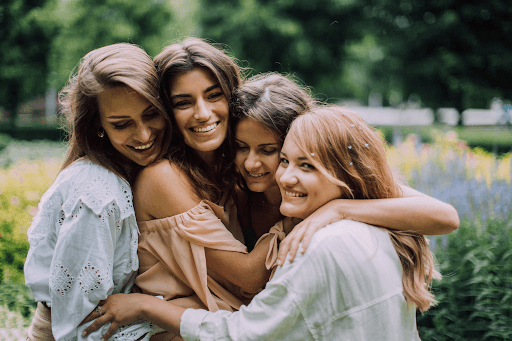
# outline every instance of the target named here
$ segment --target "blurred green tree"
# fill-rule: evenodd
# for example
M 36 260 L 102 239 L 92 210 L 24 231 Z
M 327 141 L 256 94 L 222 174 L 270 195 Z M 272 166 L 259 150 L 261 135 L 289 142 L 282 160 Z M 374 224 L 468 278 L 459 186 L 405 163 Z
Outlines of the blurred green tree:
M 0 64 L 0 105 L 10 114 L 10 124 L 14 126 L 19 104 L 26 100 L 45 93 L 48 70 L 48 57 L 51 46 L 51 38 L 55 31 L 56 25 L 45 6 L 57 2 L 53 0 L 39 1 L 19 0 L 2 0 L 0 7 Z
M 345 55 L 345 44 L 359 40 L 363 37 L 365 23 L 361 14 L 365 3 L 353 0 L 280 0 L 276 1 L 260 0 L 202 0 L 200 8 L 200 20 L 203 36 L 228 45 L 238 59 L 246 61 L 255 72 L 277 71 L 287 73 L 293 73 L 306 83 L 314 88 L 316 93 L 320 93 L 331 100 L 353 94 L 345 86 L 342 78 L 343 62 Z
M 53 38 L 49 62 L 52 73 L 49 81 L 53 87 L 60 88 L 67 80 L 81 58 L 87 53 L 95 48 L 119 42 L 127 42 L 134 43 L 142 47 L 152 56 L 157 54 L 165 44 L 166 39 L 172 39 L 172 23 L 173 11 L 169 1 L 159 0 L 148 1 L 130 0 L 68 0 L 60 1 L 55 11 L 61 25 L 58 34 Z
M 373 31 L 384 50 L 386 57 L 374 64 L 373 78 L 380 81 L 380 87 L 395 87 L 406 99 L 412 94 L 419 95 L 424 105 L 434 108 L 445 107 L 454 107 L 460 112 L 468 108 L 486 108 L 494 97 L 510 98 L 510 84 L 512 77 L 512 45 L 509 40 L 512 35 L 512 8 L 507 0 L 498 0 L 482 2 L 423 0 L 375 0 L 363 10 L 373 25 Z

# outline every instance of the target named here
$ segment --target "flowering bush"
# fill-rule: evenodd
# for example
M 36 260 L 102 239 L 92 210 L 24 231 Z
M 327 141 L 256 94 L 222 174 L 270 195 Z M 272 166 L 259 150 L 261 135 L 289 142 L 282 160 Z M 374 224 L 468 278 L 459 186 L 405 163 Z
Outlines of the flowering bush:
M 456 133 L 452 131 L 445 134 L 434 130 L 433 135 L 435 141 L 431 144 L 422 144 L 417 135 L 410 135 L 401 143 L 396 146 L 388 148 L 388 160 L 403 176 L 405 181 L 413 188 L 454 206 L 458 212 L 461 219 L 473 219 L 478 218 L 484 221 L 490 218 L 506 220 L 512 215 L 512 198 L 511 173 L 512 154 L 508 153 L 498 160 L 494 155 L 479 148 L 470 149 L 465 142 L 458 139 Z

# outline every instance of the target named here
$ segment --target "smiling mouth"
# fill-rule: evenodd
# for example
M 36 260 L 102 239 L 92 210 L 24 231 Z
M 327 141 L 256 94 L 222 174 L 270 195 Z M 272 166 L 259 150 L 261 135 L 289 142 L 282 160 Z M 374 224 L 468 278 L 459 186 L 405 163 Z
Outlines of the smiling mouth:
M 308 195 L 303 193 L 299 193 L 293 192 L 285 191 L 286 196 L 291 197 L 304 197 Z
M 150 148 L 154 145 L 155 141 L 155 140 L 152 141 L 144 145 L 133 147 L 132 148 L 136 149 L 134 150 L 142 151 L 146 150 Z
M 246 173 L 251 177 L 255 178 L 259 178 L 270 173 L 266 172 L 266 173 L 255 174 L 248 172 Z
M 189 129 L 193 131 L 193 132 L 200 133 L 206 133 L 211 131 L 215 129 L 220 123 L 221 122 L 216 122 L 212 124 L 205 127 L 198 127 L 200 128 L 193 127 Z

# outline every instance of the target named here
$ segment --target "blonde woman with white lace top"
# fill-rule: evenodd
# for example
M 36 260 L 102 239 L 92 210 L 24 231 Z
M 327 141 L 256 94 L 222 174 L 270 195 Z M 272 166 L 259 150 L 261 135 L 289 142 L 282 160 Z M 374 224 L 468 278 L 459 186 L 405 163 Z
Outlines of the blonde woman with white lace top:
M 168 146 L 169 120 L 158 98 L 158 77 L 152 60 L 142 49 L 134 45 L 122 43 L 100 48 L 89 53 L 82 59 L 77 73 L 61 93 L 63 109 L 70 123 L 70 137 L 68 154 L 61 171 L 50 188 L 42 197 L 37 214 L 28 233 L 30 248 L 25 265 L 25 284 L 31 288 L 38 307 L 29 332 L 28 340 L 98 340 L 104 332 L 98 332 L 85 337 L 81 335 L 87 324 L 81 326 L 82 320 L 95 310 L 101 314 L 99 301 L 114 293 L 129 293 L 133 286 L 138 267 L 137 248 L 139 232 L 134 213 L 130 184 L 139 166 L 146 166 L 159 158 L 163 153 L 163 146 Z M 113 336 L 112 340 L 148 340 L 154 328 L 149 322 L 140 322 L 125 327 Z

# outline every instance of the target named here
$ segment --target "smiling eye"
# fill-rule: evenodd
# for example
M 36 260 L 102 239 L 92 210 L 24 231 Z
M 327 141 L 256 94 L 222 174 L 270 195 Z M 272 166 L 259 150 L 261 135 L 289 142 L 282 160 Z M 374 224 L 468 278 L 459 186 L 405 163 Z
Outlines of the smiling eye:
M 208 95 L 208 99 L 216 99 L 221 97 L 224 96 L 223 92 L 216 92 L 212 93 Z
M 280 163 L 283 167 L 284 166 L 289 164 L 289 161 L 285 158 L 281 157 L 280 159 Z
M 126 128 L 129 124 L 129 122 L 124 122 L 126 123 L 112 123 L 112 124 L 114 127 L 114 129 L 121 129 Z
M 158 112 L 155 110 L 156 111 L 152 111 L 148 113 L 145 115 L 143 116 L 147 119 L 151 119 L 158 116 Z
M 277 148 L 271 148 L 269 149 L 264 149 L 263 148 L 262 153 L 266 155 L 271 155 L 275 154 L 278 150 Z
M 301 167 L 308 170 L 315 170 L 316 168 L 312 165 L 308 163 L 303 163 L 302 162 Z
M 236 147 L 237 150 L 246 150 L 249 148 L 246 146 L 237 144 Z
M 190 106 L 191 102 L 189 101 L 184 100 L 182 101 L 177 102 L 173 104 L 172 103 L 172 108 L 175 109 L 183 109 L 189 106 Z

